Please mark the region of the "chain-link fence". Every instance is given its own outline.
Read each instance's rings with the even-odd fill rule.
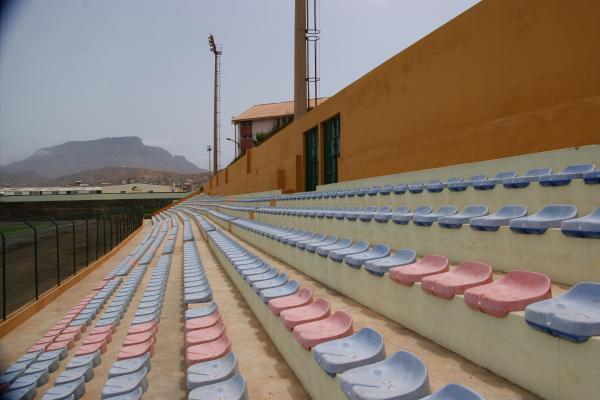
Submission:
[[[97,212],[94,218],[71,220],[22,221],[0,222],[1,258],[2,272],[0,279],[1,296],[0,305],[3,321],[10,314],[31,301],[36,300],[46,291],[61,284],[64,280],[76,274],[116,246],[141,225],[143,220],[143,210],[139,208],[119,208]]]

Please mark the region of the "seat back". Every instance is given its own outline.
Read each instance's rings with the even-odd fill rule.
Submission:
[[[424,266],[437,269],[438,268],[443,268],[447,267],[449,262],[447,256],[437,255],[425,255],[417,262]]]
[[[434,215],[441,216],[445,216],[452,215],[457,213],[458,209],[456,206],[441,206],[434,214]],[[416,209],[415,212],[416,214]]]
[[[462,261],[454,270],[455,273],[467,275],[474,278],[480,278],[484,279],[492,276],[492,267],[488,264],[480,262],[474,261]]]
[[[548,168],[544,167],[546,168],[536,168],[528,170],[523,176],[532,177],[538,177],[540,176],[552,174],[552,168]]]
[[[594,170],[594,164],[588,163],[590,164],[578,164],[570,165],[566,167],[561,170],[561,173],[577,173],[579,174],[592,171]]]
[[[368,250],[369,247],[369,243],[366,241],[356,241],[351,247],[352,250],[360,251],[363,250]]]
[[[528,292],[545,293],[549,291],[551,287],[551,281],[549,277],[544,274],[525,270],[514,270],[509,272],[498,282],[502,282],[502,284],[510,286],[521,292]]]
[[[495,180],[501,180],[511,178],[513,178],[517,176],[517,172],[515,171],[511,171],[509,172],[504,172],[498,173],[495,175],[494,175],[492,179]]]
[[[392,212],[392,207],[388,206],[383,206],[378,209],[379,214],[380,213],[388,213]]]
[[[577,215],[577,207],[572,205],[548,205],[543,208],[537,213],[535,215],[541,218],[556,219],[564,219],[575,218]]]
[[[428,214],[432,212],[432,207],[430,206],[420,206],[416,208],[415,208],[413,212],[413,214],[418,215],[423,215]]]
[[[488,207],[484,205],[473,205],[467,207],[463,210],[461,214],[466,217],[476,217],[486,215],[488,214]]]
[[[410,212],[410,208],[405,206],[399,206],[401,207],[396,207],[393,212],[396,214],[405,214],[409,212]]]

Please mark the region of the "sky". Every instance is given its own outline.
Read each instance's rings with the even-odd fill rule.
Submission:
[[[211,32],[222,49],[221,136],[221,165],[225,167],[234,156],[234,144],[224,139],[235,134],[229,119],[255,104],[293,100],[293,38],[294,0],[17,0],[3,10],[0,28],[0,165],[23,159],[41,148],[73,140],[88,140],[110,136],[140,136],[145,144],[163,147],[172,153],[182,155],[202,168],[209,168],[206,146],[212,142],[213,106],[213,56],[208,47],[207,36]],[[321,32],[319,42],[319,95],[330,96],[478,2],[473,0],[317,0],[318,21]]]

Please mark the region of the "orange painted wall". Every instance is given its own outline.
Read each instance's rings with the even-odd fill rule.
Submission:
[[[490,159],[574,146],[600,143],[600,11],[600,2],[593,0],[484,0],[345,88],[326,102],[297,120],[229,168],[227,185],[222,175],[217,186],[214,178],[209,194],[235,194],[279,189],[290,191],[304,190],[304,178],[303,152],[303,133],[339,112],[341,120],[341,153],[339,164],[340,181]]]

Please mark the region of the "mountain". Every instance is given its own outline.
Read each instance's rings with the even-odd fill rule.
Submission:
[[[78,180],[93,186],[100,185],[104,183],[121,184],[123,181],[128,182],[168,185],[190,183],[199,185],[206,181],[210,176],[208,172],[186,174],[182,174],[166,171],[160,171],[131,167],[108,167],[80,172],[79,173],[65,176],[51,180],[46,184],[54,186],[60,186],[71,185]]]
[[[177,155],[173,156],[164,148],[144,145],[141,138],[133,136],[131,137],[109,137],[95,140],[67,142],[56,146],[41,149],[26,159],[0,167],[0,175],[6,175],[23,174],[28,175],[35,174],[48,178],[55,178],[84,171],[108,167],[132,167],[187,174],[205,172],[182,156]]]

